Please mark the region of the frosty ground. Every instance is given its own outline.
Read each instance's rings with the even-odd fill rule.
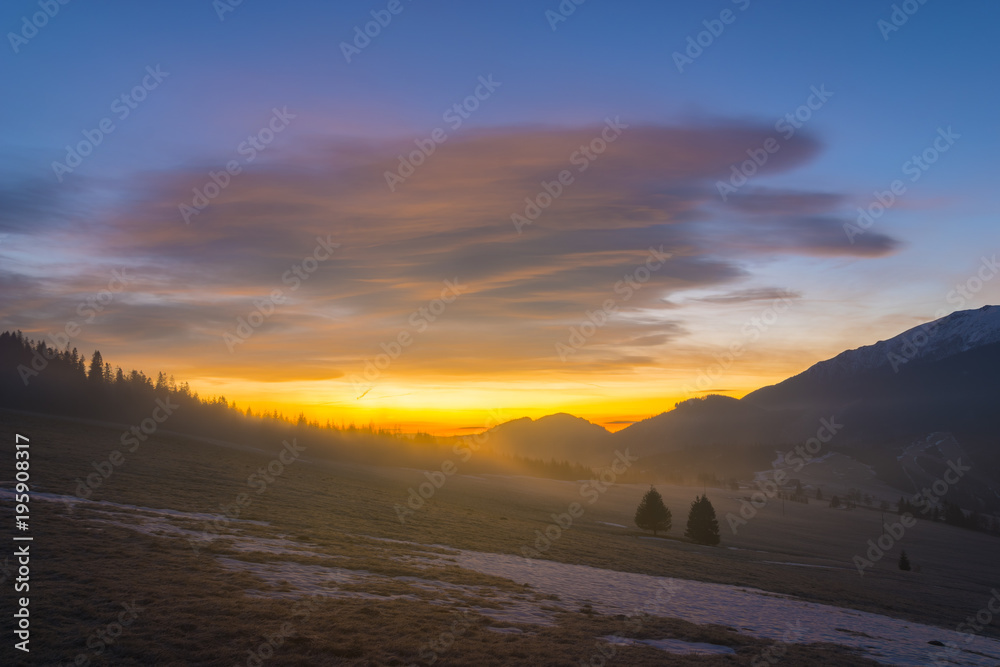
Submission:
[[[766,507],[735,536],[724,526],[722,547],[702,547],[677,540],[685,508],[702,488],[659,487],[676,520],[668,539],[653,539],[628,525],[644,487],[614,484],[538,559],[524,559],[520,550],[579,494],[579,483],[455,474],[421,509],[401,523],[393,510],[424,477],[422,471],[341,465],[311,451],[281,472],[237,518],[222,518],[222,508],[247,491],[247,477],[278,454],[160,434],[87,499],[73,497],[75,482],[116,445],[120,428],[5,412],[3,421],[32,436],[37,495],[33,501],[36,556],[50,574],[33,590],[36,631],[32,661],[69,663],[83,656],[94,663],[198,662],[204,664],[550,664],[773,664],[930,664],[937,657],[951,664],[995,664],[1000,658],[995,625],[951,655],[932,643],[957,641],[956,627],[986,605],[996,584],[996,539],[943,525],[917,523],[903,543],[922,571],[901,573],[888,556],[861,578],[850,561],[880,529],[879,512],[840,512],[819,504]],[[134,602],[143,610],[113,638],[107,632],[122,604]],[[740,506],[737,492],[707,489],[721,517]],[[13,504],[3,496],[5,516]]]

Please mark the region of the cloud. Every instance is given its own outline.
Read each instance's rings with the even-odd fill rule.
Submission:
[[[752,288],[733,291],[704,297],[689,299],[691,301],[714,304],[734,304],[759,301],[771,301],[777,299],[800,299],[802,294],[796,291],[770,287],[772,288]]]
[[[38,174],[36,169],[26,168],[26,173],[12,173],[6,170],[0,172],[0,234],[34,234],[47,233],[71,223],[80,223],[86,209],[83,205],[88,190],[93,184],[85,180],[60,183],[49,173]],[[0,162],[9,162],[9,156],[5,157]]]
[[[270,369],[265,376],[331,377],[354,372],[403,331],[416,340],[390,372],[459,374],[483,372],[516,373],[565,368],[553,351],[570,327],[611,298],[619,309],[571,367],[580,372],[655,365],[656,350],[687,334],[672,294],[731,286],[751,277],[745,258],[780,255],[878,257],[894,250],[896,240],[871,232],[850,243],[841,229],[840,209],[848,197],[839,193],[752,189],[721,204],[713,186],[747,150],[770,136],[771,127],[746,122],[675,126],[631,125],[594,160],[580,161],[581,147],[596,145],[603,128],[514,127],[465,132],[450,138],[393,192],[386,184],[386,172],[397,169],[400,155],[414,150],[412,141],[320,139],[248,166],[187,225],[177,209],[208,183],[211,166],[195,165],[165,173],[145,173],[120,186],[130,203],[61,237],[92,276],[3,277],[18,290],[4,304],[14,307],[76,290],[81,283],[100,289],[101,272],[120,260],[136,268],[142,279],[95,324],[92,335],[120,347],[164,346],[201,372],[251,375],[245,358]],[[285,300],[229,361],[221,336],[276,288]],[[814,137],[799,132],[761,170],[774,176],[815,160],[823,147]],[[510,216],[519,214],[565,171],[574,180],[518,234]],[[457,280],[466,290],[421,332],[411,322],[441,295],[445,280]],[[319,239],[329,239],[341,245],[292,290],[289,273],[313,255]],[[14,201],[20,220],[48,215],[43,188]],[[728,304],[771,298],[777,288],[727,291],[701,301]],[[670,253],[626,299],[623,287],[646,264],[652,247]],[[54,321],[67,318],[74,299],[46,300],[45,314]],[[17,223],[17,232],[30,233],[28,224]]]
[[[845,203],[847,199],[843,194],[822,192],[802,192],[764,188],[755,188],[732,195],[727,200],[728,206],[748,214],[771,216],[799,216],[816,214],[831,210]]]

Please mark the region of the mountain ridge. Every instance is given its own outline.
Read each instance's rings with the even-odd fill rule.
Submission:
[[[758,401],[776,387],[803,379],[818,381],[828,381],[865,372],[891,368],[895,373],[902,366],[913,361],[929,361],[940,360],[987,344],[1000,343],[1000,306],[986,306],[973,310],[957,311],[938,319],[915,326],[889,339],[845,351],[829,359],[818,362],[804,371],[781,382],[754,390],[741,399],[750,402]]]
[[[994,378],[1000,377],[1000,306],[986,306],[975,310],[957,311],[939,319],[913,327],[893,337],[841,353],[781,382],[755,390],[740,399],[713,394],[676,403],[675,408],[635,423],[613,434],[590,422],[563,413],[559,420],[522,421],[518,438],[525,438],[536,455],[549,456],[544,446],[556,437],[559,457],[597,465],[615,449],[631,448],[631,453],[664,461],[664,465],[686,465],[704,468],[726,461],[725,449],[733,457],[749,456],[749,450],[771,451],[800,444],[815,436],[822,420],[835,418],[846,426],[825,449],[845,453],[877,470],[881,478],[903,485],[898,457],[908,445],[932,432],[948,433],[960,442],[967,459],[976,461],[980,471],[994,483],[1000,484],[1000,449],[994,445],[1000,429],[1000,387]],[[551,426],[572,423],[577,442],[570,433],[553,434]]]

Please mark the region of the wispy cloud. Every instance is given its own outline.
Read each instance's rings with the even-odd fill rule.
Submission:
[[[777,299],[800,299],[803,295],[799,292],[777,288],[750,288],[697,298],[689,299],[693,301],[715,304],[733,304],[760,301],[771,301]]]
[[[383,172],[393,169],[406,142],[329,139],[295,147],[245,171],[187,226],[177,209],[205,179],[204,165],[139,176],[129,183],[131,201],[94,220],[42,187],[0,193],[14,208],[0,223],[21,235],[25,256],[30,255],[34,219],[84,217],[83,227],[62,229],[55,242],[80,265],[79,275],[45,275],[10,268],[3,275],[3,325],[40,330],[73,316],[74,296],[82,287],[98,289],[105,268],[124,261],[138,272],[137,286],[112,304],[88,336],[123,348],[159,345],[212,376],[275,378],[334,378],[351,371],[406,325],[407,315],[437,294],[442,280],[457,278],[469,289],[392,370],[396,372],[466,374],[488,367],[514,373],[554,368],[552,345],[564,329],[613,294],[614,285],[656,246],[673,255],[588,347],[588,355],[572,368],[582,371],[658,364],[657,349],[686,334],[675,294],[730,288],[697,301],[725,305],[802,294],[776,288],[731,289],[752,276],[745,259],[753,256],[876,257],[892,252],[898,242],[873,232],[851,246],[841,230],[845,193],[754,190],[732,197],[728,205],[720,206],[712,185],[746,149],[768,137],[771,128],[746,123],[676,126],[632,126],[582,173],[570,161],[571,154],[595,136],[595,128],[514,127],[465,132],[448,140],[395,194],[386,190]],[[341,244],[336,257],[326,262],[235,355],[229,355],[220,337],[255,299],[282,285],[282,275],[311,251],[317,237],[329,235]],[[574,170],[575,183],[518,236],[509,217],[563,169]],[[819,156],[822,144],[803,132],[787,142],[765,167],[772,174],[796,169]]]

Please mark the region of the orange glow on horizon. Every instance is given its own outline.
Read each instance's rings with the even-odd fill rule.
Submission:
[[[558,413],[567,413],[599,425],[611,432],[617,432],[634,423],[673,409],[676,403],[696,397],[677,390],[652,396],[646,395],[648,388],[631,384],[614,387],[615,398],[608,398],[606,390],[593,389],[580,382],[551,383],[550,388],[533,383],[498,383],[470,382],[428,387],[413,383],[374,386],[367,394],[357,396],[352,387],[342,382],[311,382],[257,383],[216,378],[202,378],[191,383],[192,391],[198,391],[202,399],[221,394],[241,410],[277,412],[292,420],[302,413],[309,420],[338,427],[351,425],[393,429],[405,433],[424,432],[443,437],[474,434],[508,421],[525,417],[536,419]],[[721,392],[735,398],[741,397],[759,385]]]

